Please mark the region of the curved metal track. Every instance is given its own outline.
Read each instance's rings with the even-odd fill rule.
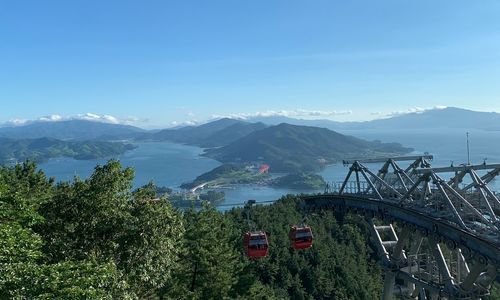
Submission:
[[[424,236],[434,235],[441,240],[451,241],[464,248],[482,255],[492,262],[500,265],[500,247],[487,240],[481,238],[471,233],[450,224],[445,220],[435,218],[417,211],[374,199],[353,196],[341,195],[323,194],[302,197],[309,209],[338,209],[347,211],[356,212],[369,217],[377,217],[383,220],[398,221],[407,226],[412,227],[412,231],[419,230]]]
[[[490,190],[487,185],[500,171],[500,165],[474,165],[440,168],[431,168],[430,164],[431,156],[414,156],[374,160],[343,162],[351,167],[343,184],[327,186],[324,194],[302,196],[303,201],[308,209],[332,209],[342,213],[353,212],[365,216],[368,222],[383,265],[386,271],[385,276],[383,299],[391,299],[394,294],[410,299],[479,299],[489,294],[490,285],[496,278],[500,262],[500,204],[495,193]],[[378,172],[372,172],[362,163],[384,163]],[[454,172],[454,177],[447,181],[437,174],[444,172]],[[468,174],[472,182],[463,188],[458,187]],[[481,178],[475,170],[492,170]],[[402,161],[413,161],[404,169],[397,164]],[[349,179],[354,173],[356,180],[350,183]]]

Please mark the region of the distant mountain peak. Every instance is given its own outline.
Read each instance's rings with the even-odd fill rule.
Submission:
[[[369,121],[353,122],[341,122],[324,119],[320,120],[318,119],[312,120],[298,119],[287,117],[263,117],[253,118],[248,121],[259,121],[269,125],[277,125],[283,123],[305,126],[311,126],[327,128],[333,130],[347,130],[378,129],[391,130],[410,129],[414,130],[419,129],[439,128],[454,129],[465,129],[500,130],[500,114],[495,112],[484,112],[456,107],[437,106],[430,109],[421,109],[417,108],[402,112],[393,112],[392,116]]]

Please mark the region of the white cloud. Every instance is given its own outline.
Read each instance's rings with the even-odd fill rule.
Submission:
[[[54,115],[44,116],[39,118],[38,121],[48,121],[46,122],[53,121],[61,121],[63,119],[62,116],[55,114]]]
[[[176,121],[174,121],[170,123],[170,127],[177,127],[190,126],[194,126],[200,124],[200,122],[196,120],[187,120],[185,121],[180,121],[182,122]]]
[[[101,115],[93,113],[86,113],[84,114],[80,114],[69,116],[63,116],[56,114],[49,115],[40,117],[40,118],[33,120],[16,119],[10,120],[0,125],[1,126],[19,126],[28,124],[36,122],[53,122],[73,120],[82,120],[100,122],[115,124],[123,124],[130,125],[138,123],[143,123],[148,122],[148,119],[141,119],[134,117],[130,117],[120,118],[110,115],[105,114]]]
[[[119,119],[113,116],[109,115],[101,115],[90,113],[86,113],[86,114],[74,116],[72,119],[94,121],[98,121],[108,123],[117,124],[121,123]]]
[[[349,110],[339,111],[332,111],[314,110],[298,109],[293,110],[278,110],[280,111],[270,110],[261,112],[249,113],[240,113],[225,115],[226,116],[218,115],[213,115],[211,119],[215,119],[227,117],[237,119],[249,119],[257,117],[270,117],[274,116],[291,117],[315,118],[322,117],[330,117],[342,115],[348,115],[353,113]]]
[[[13,119],[8,121],[7,121],[3,123],[0,123],[0,127],[9,127],[25,125],[25,124],[29,123],[29,120],[21,119]]]
[[[447,108],[447,106],[438,105],[433,107],[427,108],[415,107],[407,109],[408,110],[399,111],[395,111],[388,113],[390,114],[385,115],[385,117],[393,117],[402,115],[406,114],[415,113],[420,113],[431,110],[439,110]]]

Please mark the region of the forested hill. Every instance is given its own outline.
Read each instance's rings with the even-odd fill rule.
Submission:
[[[98,167],[90,178],[56,185],[31,163],[9,168],[0,168],[0,299],[154,299],[160,297],[168,299],[378,299],[381,291],[381,270],[371,258],[371,250],[364,229],[356,219],[349,219],[343,224],[338,223],[330,211],[309,217],[309,224],[313,226],[316,238],[313,248],[297,252],[290,247],[288,236],[289,225],[300,222],[302,215],[297,206],[297,198],[289,196],[272,205],[256,207],[253,216],[258,228],[270,232],[270,257],[255,261],[249,260],[243,253],[242,234],[249,229],[244,220],[242,209],[237,208],[223,214],[208,206],[199,210],[177,211],[166,199],[156,200],[155,186],[149,185],[134,191],[130,190],[134,173],[132,169],[122,169],[118,162],[113,161]]]
[[[223,162],[264,162],[270,165],[273,171],[284,172],[316,171],[325,165],[342,159],[398,155],[410,152],[412,149],[404,147],[396,143],[388,143],[372,142],[345,135],[323,128],[307,126],[298,126],[284,123],[254,132],[224,147],[207,150],[205,155]]]
[[[243,252],[242,234],[250,229],[247,225],[241,207],[223,213],[210,206],[182,211],[174,209],[166,198],[156,199],[156,186],[149,184],[136,190],[131,190],[134,172],[131,168],[123,169],[117,161],[110,161],[106,165],[98,166],[88,179],[56,184],[32,163],[0,168],[0,299],[379,299],[382,287],[382,270],[375,261],[366,223],[355,215],[347,215],[341,223],[330,210],[308,215],[307,223],[314,229],[314,243],[312,249],[293,251],[288,238],[289,226],[300,222],[303,216],[295,196],[284,197],[272,205],[255,207],[251,214],[257,229],[269,232],[269,257],[250,261]],[[492,299],[498,299],[498,290],[493,290]]]
[[[130,144],[126,144],[119,142],[83,141],[63,141],[51,138],[25,139],[12,139],[0,137],[0,164],[14,163],[17,161],[31,160],[37,162],[42,162],[54,157],[69,157],[77,159],[88,159],[101,158],[120,155],[126,151],[135,148]]]

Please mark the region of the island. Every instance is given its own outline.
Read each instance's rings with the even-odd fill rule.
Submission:
[[[200,188],[210,188],[233,184],[264,183],[270,179],[268,172],[269,166],[264,164],[260,165],[248,164],[240,164],[230,163],[228,164],[224,164],[215,168],[214,169],[199,176],[192,182],[182,184],[181,188],[190,190],[193,192]]]
[[[324,189],[326,185],[326,182],[322,176],[317,174],[309,173],[292,173],[294,174],[289,174],[275,179],[271,181],[271,186],[278,187],[288,188],[292,189],[315,190]]]
[[[155,186],[156,197],[157,196],[159,198],[163,196],[167,196],[173,193],[173,190],[171,188],[164,186]]]
[[[176,192],[168,195],[168,199],[173,206],[178,207],[184,208],[191,207],[201,207],[203,202],[208,202],[213,205],[219,204],[225,200],[225,193],[222,191],[210,190],[201,194],[186,192]]]
[[[225,198],[225,192],[223,191],[210,190],[205,193],[203,193],[199,195],[199,199],[204,201],[208,201],[212,203],[220,202],[224,200]]]
[[[322,176],[310,172],[292,173],[280,177],[274,178],[268,173],[270,169],[269,165],[265,164],[258,165],[246,164],[224,164],[199,176],[192,182],[182,184],[181,188],[187,190],[188,198],[196,194],[198,190],[216,188],[237,184],[255,184],[284,188],[310,190],[317,190],[324,189],[326,183]],[[214,192],[208,191],[210,197],[205,200],[213,200]],[[204,199],[203,194],[197,198]]]

